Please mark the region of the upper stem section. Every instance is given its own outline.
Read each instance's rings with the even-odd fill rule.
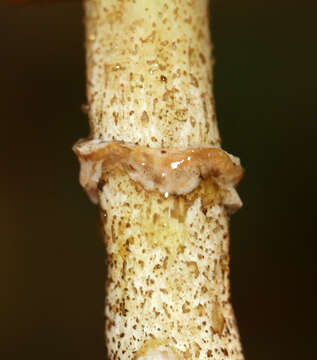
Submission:
[[[85,0],[86,22],[87,78],[87,90],[92,137],[110,141],[114,140],[157,147],[182,147],[200,145],[212,145],[217,146],[220,142],[216,120],[212,89],[212,64],[211,45],[209,33],[208,0]]]

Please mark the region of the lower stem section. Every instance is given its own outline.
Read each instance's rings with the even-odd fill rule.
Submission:
[[[229,298],[229,247],[228,218],[222,203],[221,192],[217,184],[211,179],[202,180],[199,186],[187,195],[166,197],[157,191],[148,192],[120,169],[114,169],[103,175],[103,181],[99,182],[99,197],[104,223],[107,259],[106,302],[105,308],[106,322],[106,345],[109,360],[140,360],[219,359],[243,360],[238,332]]]

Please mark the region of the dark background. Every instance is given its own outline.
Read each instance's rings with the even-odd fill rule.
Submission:
[[[0,2],[0,75],[1,151],[4,162],[1,167],[0,246],[0,359],[67,360],[83,359],[102,360],[104,356],[103,342],[104,250],[99,228],[97,208],[90,203],[78,183],[78,163],[70,147],[78,139],[89,134],[87,117],[80,112],[80,104],[85,103],[85,83],[83,11],[80,3],[61,3],[18,7]],[[239,190],[245,206],[231,220],[232,291],[234,304],[247,360],[316,360],[316,298],[314,292],[316,237],[315,227],[316,219],[316,83],[316,2],[276,0],[214,0],[212,4],[212,34],[215,45],[215,92],[219,124],[225,149],[240,156],[247,172]]]

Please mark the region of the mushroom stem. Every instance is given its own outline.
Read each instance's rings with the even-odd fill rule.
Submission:
[[[240,341],[230,300],[229,271],[228,192],[230,190],[229,203],[238,208],[241,203],[233,187],[243,175],[237,160],[220,149],[220,142],[216,120],[212,89],[212,64],[208,4],[207,0],[186,1],[182,0],[85,0],[86,45],[87,55],[87,90],[91,131],[90,141],[78,143],[74,149],[82,163],[81,182],[94,200],[99,203],[104,226],[107,257],[107,268],[105,312],[106,318],[105,335],[108,359],[132,360],[226,359],[243,360]],[[184,184],[190,185],[185,192]]]

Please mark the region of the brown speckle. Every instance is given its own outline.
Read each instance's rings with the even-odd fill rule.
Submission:
[[[149,117],[146,111],[143,111],[141,118],[142,123],[145,124],[149,123]]]
[[[163,82],[167,82],[167,77],[163,75],[161,75],[160,80]]]
[[[197,88],[199,87],[199,84],[197,78],[192,74],[190,74],[191,84],[192,85]]]

